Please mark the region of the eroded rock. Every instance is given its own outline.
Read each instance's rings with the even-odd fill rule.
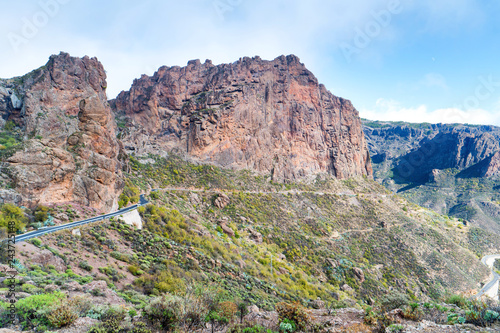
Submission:
[[[270,176],[275,181],[295,180],[319,173],[328,173],[340,178],[373,174],[358,113],[349,101],[332,95],[300,61],[298,57],[289,54],[267,62],[259,57],[241,59],[231,64],[214,65],[210,62],[190,61],[186,67],[162,67],[151,77],[144,75],[135,81],[129,91],[123,92],[111,103],[116,112],[125,116],[131,126],[129,133],[123,138],[124,145],[134,147],[134,153],[141,155],[170,151],[188,156],[193,159],[235,169],[251,169]],[[149,142],[146,147],[139,142]]]

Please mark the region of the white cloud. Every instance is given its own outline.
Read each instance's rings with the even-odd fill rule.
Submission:
[[[144,73],[150,74],[161,65],[185,65],[189,59],[211,59],[215,63],[232,62],[243,56],[259,55],[265,59],[272,59],[282,54],[295,53],[325,84],[331,78],[321,77],[328,67],[345,65],[345,59],[336,59],[332,56],[341,41],[352,42],[357,30],[364,29],[375,20],[374,14],[387,10],[390,1],[400,2],[404,13],[415,10],[437,18],[450,13],[459,20],[467,20],[467,12],[475,13],[472,0],[458,0],[458,5],[448,0],[449,6],[436,7],[435,0],[425,0],[424,4],[414,5],[415,0],[352,0],[348,2],[340,0],[285,0],[226,0],[152,1],[112,0],[104,2],[98,0],[78,1],[66,1],[40,30],[15,52],[6,36],[10,32],[20,33],[24,24],[23,18],[30,20],[43,9],[39,4],[62,0],[26,0],[22,2],[9,1],[4,4],[0,13],[0,63],[5,64],[0,71],[0,77],[10,77],[23,74],[44,64],[50,55],[63,50],[75,56],[97,56],[103,63],[108,73],[108,95],[113,98],[119,91],[129,88],[133,80]],[[362,61],[382,62],[392,43],[399,40],[407,27],[395,15],[391,20],[362,52],[358,59]],[[224,4],[223,11],[217,9],[216,4]]]
[[[462,123],[492,125],[500,125],[500,114],[497,112],[493,112],[481,109],[470,109],[465,111],[457,108],[447,108],[431,110],[425,105],[421,105],[414,107],[404,107],[398,102],[393,100],[379,99],[373,109],[360,109],[360,117],[372,120],[395,121],[402,121],[418,123],[418,122],[441,123]]]

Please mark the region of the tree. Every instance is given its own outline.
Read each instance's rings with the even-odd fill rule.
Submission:
[[[0,228],[4,228],[9,231],[24,231],[28,219],[25,215],[22,209],[10,203],[6,203],[1,206],[0,211]],[[12,229],[12,225],[14,230],[10,230],[8,229]]]
[[[240,324],[242,324],[244,316],[247,314],[248,314],[248,308],[247,303],[243,301],[239,301],[237,304],[238,313],[240,318]]]

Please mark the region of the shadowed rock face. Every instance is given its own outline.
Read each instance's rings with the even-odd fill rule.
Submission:
[[[106,99],[106,75],[100,62],[95,58],[74,58],[64,53],[51,57],[47,65],[20,78],[16,78],[0,82],[4,90],[13,95],[15,90],[20,102],[15,106],[11,103],[4,103],[5,107],[0,110],[3,118],[12,120],[21,126],[25,134],[24,147],[6,160],[15,185],[15,190],[21,194],[25,203],[37,203],[74,201],[100,209],[109,210],[116,206],[116,198],[121,186],[121,168],[117,158],[119,151],[119,144],[116,139],[114,119]]]
[[[363,175],[372,175],[371,165],[358,113],[349,101],[332,95],[301,63],[295,55],[277,57],[272,61],[265,61],[258,58],[243,58],[234,63],[215,66],[208,60],[203,64],[198,60],[189,62],[186,67],[161,67],[152,77],[144,76],[134,81],[130,91],[122,92],[111,104],[117,114],[126,118],[129,125],[122,139],[124,144],[137,154],[172,152],[190,157],[196,160],[236,169],[246,168],[270,175],[276,181],[294,180],[319,173],[329,173],[339,178]]]
[[[393,169],[394,174],[407,182],[425,182],[434,178],[433,171],[452,168],[463,171],[459,176],[476,177],[487,177],[498,176],[500,169],[499,155],[500,147],[500,128],[493,126],[477,126],[437,124],[412,124],[419,128],[382,122],[378,122],[378,126],[385,126],[380,128],[373,128],[367,125],[363,128],[377,173],[382,173],[388,171],[383,169]],[[364,123],[370,124],[370,120]]]

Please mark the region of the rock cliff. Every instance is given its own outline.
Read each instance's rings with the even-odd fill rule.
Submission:
[[[368,146],[374,163],[379,170],[383,166],[393,168],[394,174],[406,182],[426,182],[431,177],[434,169],[456,169],[460,171],[470,168],[476,169],[480,166],[488,169],[483,171],[474,171],[474,177],[490,177],[496,175],[500,169],[496,167],[496,160],[493,155],[500,150],[500,128],[493,126],[475,126],[452,124],[401,124],[386,122],[373,122],[365,121],[363,130],[367,138]]]
[[[269,176],[275,181],[289,181],[320,173],[328,173],[340,178],[372,174],[371,164],[358,113],[349,101],[335,96],[329,92],[299,60],[295,55],[277,57],[272,61],[265,61],[258,57],[241,59],[231,64],[214,65],[208,60],[202,63],[198,60],[190,61],[186,67],[162,67],[151,77],[145,75],[135,81],[129,91],[123,92],[110,104],[126,126],[121,136],[126,149],[137,154],[172,152],[200,161],[236,169],[248,168]]]
[[[122,185],[120,164],[117,158],[121,147],[116,139],[114,118],[106,98],[106,75],[102,64],[95,58],[74,58],[65,53],[51,57],[45,66],[22,77],[0,81],[0,112],[3,124],[9,120],[18,125],[23,137],[22,144],[4,161],[4,171],[8,172],[13,182],[13,189],[20,194],[24,204],[67,202],[73,201],[106,211],[116,207],[116,199]]]
[[[381,122],[364,120],[364,131],[372,157],[375,180],[419,205],[432,209],[439,213],[462,218],[472,225],[500,234],[500,196],[498,192],[500,185],[500,127],[492,126],[480,126],[457,124],[416,124],[397,122]]]

